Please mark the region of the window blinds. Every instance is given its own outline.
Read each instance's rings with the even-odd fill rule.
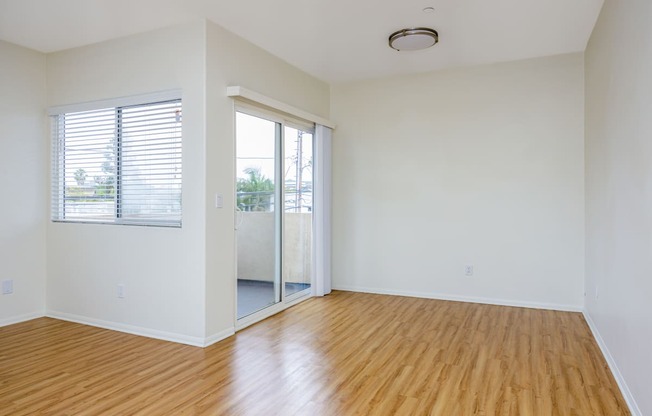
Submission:
[[[180,99],[160,102],[58,114],[52,116],[52,198],[51,213],[53,221],[113,223],[138,225],[181,226],[182,168],[182,108]]]

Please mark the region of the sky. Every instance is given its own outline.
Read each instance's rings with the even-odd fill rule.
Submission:
[[[275,135],[276,123],[272,121],[242,113],[236,112],[236,130],[237,178],[245,178],[249,176],[243,171],[248,168],[258,168],[264,176],[277,182],[275,178],[274,160],[275,150]],[[297,141],[299,130],[286,126],[284,132],[284,151],[286,159],[284,170],[290,171],[285,180],[295,180],[294,169],[288,165],[292,163],[292,157],[297,155]],[[312,133],[303,132],[302,141],[304,165],[312,158]],[[304,176],[303,181],[312,182],[311,176]],[[304,175],[311,171],[304,169]]]

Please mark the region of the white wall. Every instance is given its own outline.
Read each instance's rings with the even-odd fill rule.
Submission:
[[[192,24],[160,30],[51,54],[47,56],[48,105],[61,105],[175,89],[183,89],[183,225],[182,229],[166,228],[60,223],[50,223],[48,227],[48,276],[47,307],[51,315],[192,343],[202,343],[205,336],[205,214],[205,116],[205,23],[200,21]],[[117,299],[118,283],[125,284],[125,299]]]
[[[235,259],[233,206],[235,174],[234,167],[234,100],[226,96],[226,86],[241,85],[322,116],[329,116],[329,86],[306,74],[216,25],[203,20],[192,24],[165,29],[47,55],[47,104],[53,106],[176,89],[183,89],[184,123],[183,164],[183,229],[57,223],[48,225],[48,282],[47,301],[48,313],[53,316],[179,341],[200,344],[217,340],[233,332],[235,320]],[[225,208],[218,210],[213,206],[215,193],[223,194]],[[125,299],[117,299],[117,284],[126,285]]]
[[[235,248],[234,219],[235,193],[234,100],[226,96],[226,87],[239,85],[317,115],[328,118],[330,97],[329,86],[215,24],[207,21],[207,85],[206,124],[207,128],[206,159],[207,172],[206,233],[206,301],[207,333],[209,337],[233,328],[235,321]],[[214,208],[214,196],[217,192],[224,196],[224,209]]]
[[[45,244],[46,210],[46,190],[47,160],[45,110],[45,55],[0,41],[0,189],[2,195],[0,207],[0,280],[13,279],[15,292],[11,295],[0,295],[0,326],[42,315],[45,308],[45,287],[46,267]]]
[[[560,56],[341,85],[332,88],[332,118],[336,124],[333,149],[333,272],[335,288],[581,310],[584,278],[583,127],[583,59],[581,53]],[[474,276],[464,276],[465,264],[474,264]]]
[[[637,402],[641,414],[652,414],[651,378],[652,370],[652,234],[652,77],[652,39],[649,31],[652,24],[652,3],[644,0],[624,1],[606,0],[586,52],[586,285],[586,310],[606,350],[607,355],[631,405]]]

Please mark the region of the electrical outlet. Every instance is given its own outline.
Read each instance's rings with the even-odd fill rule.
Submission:
[[[13,280],[11,279],[7,280],[3,280],[2,283],[2,294],[4,295],[8,295],[13,293]]]
[[[466,276],[472,276],[474,270],[473,265],[466,265],[464,269],[464,272]]]
[[[118,284],[117,287],[117,297],[121,299],[125,297],[125,288],[124,284]]]
[[[595,292],[595,298],[596,300],[599,299],[599,289],[596,285]]]

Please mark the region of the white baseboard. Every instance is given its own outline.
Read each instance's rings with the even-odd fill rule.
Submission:
[[[633,416],[643,416],[630,390],[606,344],[603,339],[591,317],[588,311],[584,310],[583,313],[585,319],[612,373],[625,400]]]
[[[235,330],[234,328],[231,328],[224,330],[205,338],[204,342],[203,347],[207,347],[214,344],[235,334]]]
[[[29,313],[2,319],[0,321],[0,327],[6,326],[27,321],[38,318],[45,317],[45,311],[37,311],[35,312]]]
[[[337,290],[377,294],[412,297],[430,299],[475,303],[505,306],[520,307],[551,310],[575,312],[582,312],[584,308],[580,305],[569,305],[518,301],[489,298],[473,297],[453,295],[438,293],[412,292],[412,291],[393,290],[345,285],[333,287],[333,290]]]
[[[83,324],[116,331],[152,338],[200,347],[204,347],[212,344],[233,334],[233,329],[223,331],[206,338],[196,337],[142,327],[96,319],[58,311],[48,310],[45,316],[58,319]]]

